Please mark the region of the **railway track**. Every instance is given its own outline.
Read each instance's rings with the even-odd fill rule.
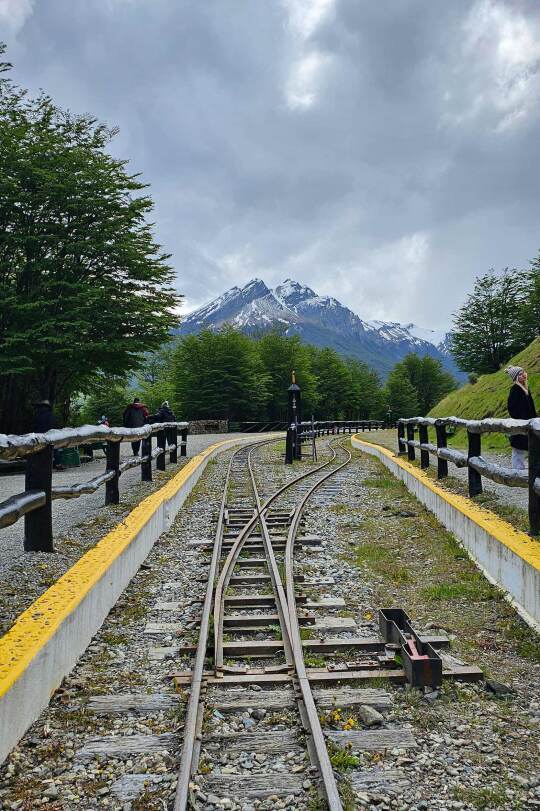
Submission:
[[[80,727],[100,734],[85,738],[74,754],[74,779],[88,767],[98,780],[106,763],[119,778],[98,789],[113,809],[230,809],[236,811],[355,809],[363,791],[391,797],[412,785],[403,768],[370,768],[370,757],[386,751],[406,754],[417,745],[412,729],[396,718],[389,682],[406,683],[405,665],[395,655],[407,653],[402,642],[375,635],[372,618],[359,631],[357,602],[347,603],[347,595],[319,561],[332,561],[332,537],[318,537],[317,510],[338,504],[358,474],[347,467],[352,454],[334,438],[319,440],[319,462],[302,465],[302,473],[276,463],[276,453],[269,442],[255,442],[232,453],[225,476],[218,474],[221,503],[214,513],[209,500],[188,519],[184,550],[170,554],[178,567],[189,561],[189,581],[172,567],[163,572],[159,551],[149,569],[155,572],[154,602],[143,592],[140,599],[167,621],[132,623],[136,636],[133,646],[161,636],[161,647],[150,647],[135,665],[134,680],[128,671],[108,687],[106,662],[97,672],[101,684],[84,704],[80,717],[74,703],[67,705]],[[449,640],[436,636],[415,638],[412,628],[405,628],[423,669],[430,665],[422,646],[443,649]],[[477,680],[479,669],[445,663],[445,675]],[[117,630],[123,629],[123,612],[133,613],[128,600],[118,611]],[[214,538],[196,537],[214,520]],[[118,642],[110,629],[104,636],[106,644]],[[171,602],[172,594],[185,594],[182,602]],[[392,616],[383,616],[385,625],[392,625]],[[185,584],[181,589],[174,582],[175,576]],[[89,673],[84,666],[79,671],[84,679]],[[151,792],[162,785],[160,798]],[[170,622],[176,613],[183,622]],[[155,684],[168,684],[155,693]],[[139,683],[138,691],[126,692]]]

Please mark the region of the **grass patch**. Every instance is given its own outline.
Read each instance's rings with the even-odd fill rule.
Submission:
[[[402,486],[400,481],[394,477],[381,474],[376,475],[365,479],[359,483],[363,486],[369,488],[394,489]]]
[[[504,637],[513,644],[518,654],[524,658],[536,663],[540,663],[540,636],[537,634],[521,620],[512,618],[504,627]]]
[[[344,772],[357,767],[360,763],[360,758],[352,754],[350,744],[343,748],[336,745],[331,740],[327,740],[327,747],[330,760],[334,769],[339,772]]]
[[[473,573],[471,577],[457,582],[443,582],[423,588],[420,593],[430,602],[435,602],[464,599],[474,601],[483,601],[495,599],[498,597],[497,591],[482,577]]]
[[[508,802],[508,798],[502,785],[492,788],[487,787],[473,788],[455,787],[454,794],[455,799],[464,802],[476,809],[490,809],[504,806]]]
[[[401,584],[410,582],[411,578],[409,571],[397,562],[395,553],[377,543],[366,543],[356,547],[354,554],[355,564],[359,566],[365,565],[380,576],[391,581],[395,584]]]

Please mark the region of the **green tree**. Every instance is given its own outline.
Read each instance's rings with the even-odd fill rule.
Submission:
[[[519,319],[519,332],[521,344],[520,348],[524,348],[536,338],[540,335],[540,253],[537,258],[531,262],[532,268],[525,273],[525,299],[522,306]]]
[[[317,380],[313,372],[310,348],[302,342],[299,336],[285,336],[276,331],[269,331],[256,340],[256,348],[268,378],[267,416],[269,420],[286,420],[288,397],[287,390],[291,383],[291,372],[295,370],[297,383],[301,388],[303,418],[307,419],[315,412],[317,404]]]
[[[175,343],[167,343],[155,352],[147,353],[137,371],[135,388],[142,401],[147,405],[151,413],[155,413],[163,401],[167,400],[178,419],[182,419],[181,414],[182,407],[177,397],[174,382],[174,357]]]
[[[177,320],[175,309],[179,300],[170,285],[174,276],[159,245],[155,242],[147,219],[153,204],[138,176],[127,172],[127,162],[113,158],[107,150],[116,131],[98,123],[91,115],[76,116],[58,108],[46,94],[33,98],[6,78],[0,79],[0,325],[0,424],[5,431],[29,428],[27,405],[35,396],[65,404],[74,391],[90,391],[98,374],[118,378],[138,365],[143,352],[160,346]]]
[[[313,369],[318,381],[318,396],[317,419],[344,419],[351,406],[352,379],[351,371],[344,359],[334,350],[328,347],[320,349],[312,347],[312,359]]]
[[[129,390],[125,381],[106,379],[96,381],[92,393],[84,398],[78,411],[77,422],[81,424],[96,424],[103,414],[108,418],[110,426],[121,426],[123,414],[126,407],[135,395]]]
[[[380,416],[383,406],[383,392],[378,374],[366,364],[354,359],[346,359],[346,364],[349,371],[351,382],[348,398],[345,403],[346,419],[375,419]]]
[[[396,420],[402,417],[410,417],[419,415],[419,406],[416,388],[412,384],[406,372],[402,369],[394,368],[389,374],[384,391],[384,398],[391,411],[392,419]]]
[[[451,351],[459,366],[464,372],[475,372],[479,374],[494,372],[513,355],[523,348],[520,324],[522,310],[526,297],[526,288],[524,274],[506,269],[499,275],[492,271],[476,279],[474,290],[469,296],[465,304],[454,316],[453,334],[451,341]]]
[[[259,419],[266,409],[268,394],[268,377],[253,340],[228,326],[221,332],[215,333],[208,330],[181,339],[174,353],[173,361],[174,388],[176,399],[183,404],[183,416],[189,419],[206,418],[226,418],[232,420]]]
[[[440,361],[426,354],[421,358],[415,353],[410,353],[401,361],[394,368],[406,375],[416,391],[418,406],[422,415],[427,414],[435,404],[456,387],[456,383],[452,375],[444,370]]]

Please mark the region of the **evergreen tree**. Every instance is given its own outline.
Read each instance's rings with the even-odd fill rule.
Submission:
[[[406,375],[416,391],[418,405],[421,415],[427,414],[435,404],[457,386],[451,374],[444,370],[440,361],[427,355],[421,358],[415,353],[410,353],[393,368]]]
[[[453,334],[451,341],[451,351],[459,366],[464,372],[488,373],[496,371],[523,347],[520,325],[520,321],[523,305],[526,299],[525,276],[507,269],[498,276],[493,270],[476,280],[474,291],[469,296],[465,304],[454,316]]]
[[[3,431],[29,429],[28,405],[37,397],[64,404],[75,391],[90,391],[97,374],[119,377],[137,366],[144,351],[160,346],[177,320],[174,312],[179,299],[170,286],[173,276],[165,255],[154,240],[147,218],[153,205],[138,177],[127,172],[127,162],[113,158],[106,150],[117,131],[101,125],[91,115],[76,116],[57,107],[45,93],[34,99],[5,77],[0,80],[0,421]]]
[[[349,395],[345,403],[346,419],[375,419],[380,416],[383,405],[383,392],[378,374],[366,364],[354,359],[345,359],[351,380]]]
[[[540,253],[537,258],[531,262],[532,267],[525,275],[525,283],[526,287],[525,298],[521,310],[519,320],[519,331],[521,346],[520,348],[524,348],[536,338],[540,335]]]
[[[318,399],[317,418],[322,420],[329,419],[343,419],[351,402],[352,380],[350,369],[342,357],[334,350],[328,347],[320,349],[312,347],[312,359],[313,369],[318,381]]]
[[[417,392],[404,369],[394,368],[390,373],[387,380],[384,392],[385,400],[389,407],[392,415],[392,420],[396,420],[402,417],[405,418],[419,415],[419,406]]]
[[[221,418],[233,420],[259,419],[266,409],[268,394],[268,377],[256,348],[255,341],[228,326],[221,332],[215,333],[208,330],[181,339],[173,354],[174,395],[182,405],[182,416],[188,419],[209,418]]]
[[[299,336],[288,337],[274,330],[263,334],[256,342],[257,351],[268,376],[268,389],[267,416],[269,420],[286,420],[288,397],[287,390],[291,383],[291,371],[295,370],[297,383],[301,387],[303,418],[308,419],[312,413],[316,413],[317,401],[317,381],[312,369],[312,363],[311,354],[308,346],[303,344]]]

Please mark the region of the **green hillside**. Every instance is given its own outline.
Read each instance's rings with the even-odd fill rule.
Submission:
[[[506,406],[511,380],[502,368],[497,372],[481,376],[476,384],[468,384],[450,393],[429,412],[429,416],[456,416],[468,419],[481,419],[489,417],[509,417]],[[529,384],[537,408],[540,412],[540,338],[537,338],[525,349],[510,360],[508,365],[522,366],[529,374]],[[505,437],[497,435],[487,435],[483,441],[486,448],[508,448],[508,441]],[[466,444],[465,433],[461,431],[456,433],[451,444],[461,446]]]

